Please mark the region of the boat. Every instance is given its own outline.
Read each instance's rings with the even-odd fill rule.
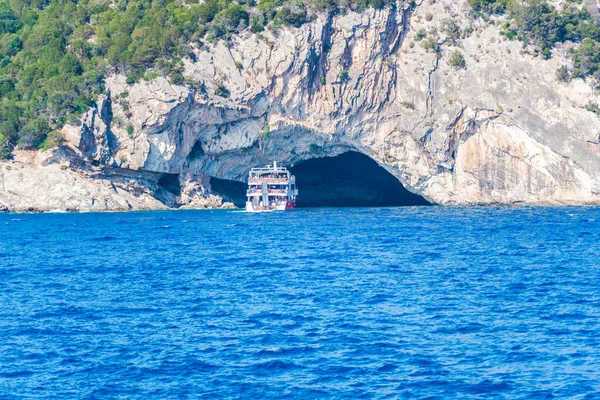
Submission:
[[[247,194],[246,211],[253,212],[279,211],[290,210],[296,207],[296,200],[298,193],[298,189],[296,185],[295,178],[285,167],[278,166],[276,161],[271,165],[261,168],[252,168],[249,173]]]

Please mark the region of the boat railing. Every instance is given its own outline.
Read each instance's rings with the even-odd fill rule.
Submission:
[[[290,181],[286,178],[249,178],[248,183],[249,184],[261,184],[264,182],[276,184],[278,183],[281,184],[286,184]]]
[[[287,195],[287,190],[273,189],[269,189],[268,191],[268,195]],[[258,189],[251,189],[247,190],[247,196],[254,195],[262,195],[262,190]]]

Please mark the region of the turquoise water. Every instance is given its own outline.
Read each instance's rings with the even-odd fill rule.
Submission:
[[[8,398],[458,398],[600,398],[600,208],[456,208],[426,207],[366,209],[303,209],[285,213],[249,214],[241,212],[149,212],[94,214],[0,214],[0,397]]]

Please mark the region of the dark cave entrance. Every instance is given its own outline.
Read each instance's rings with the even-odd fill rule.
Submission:
[[[165,173],[159,179],[157,183],[159,187],[176,196],[180,195],[181,191],[181,186],[179,180],[179,175],[175,174],[169,174]]]
[[[431,205],[424,198],[409,191],[392,175],[369,157],[363,154],[351,151],[335,157],[319,158],[308,160],[288,169],[295,175],[299,190],[299,194],[297,203],[298,207],[375,207]],[[211,178],[211,186],[213,191],[219,194],[239,207],[245,207],[245,200],[246,184],[234,181]]]
[[[299,188],[298,207],[378,207],[430,205],[424,198],[409,191],[392,175],[369,157],[361,153],[350,151],[335,157],[320,158],[307,160],[289,169],[295,176]]]
[[[232,202],[235,206],[241,208],[245,207],[246,201],[246,196],[247,184],[242,182],[230,180],[220,179],[213,177],[210,178],[210,183],[212,191],[222,196],[226,202],[227,201]]]

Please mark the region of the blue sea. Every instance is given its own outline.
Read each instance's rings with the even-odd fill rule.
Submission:
[[[252,214],[235,211],[193,211],[68,214],[0,214],[0,398],[99,399],[239,398],[244,399],[300,398],[420,398],[439,399],[462,398],[600,399],[600,208],[475,208],[411,207],[406,208],[300,209],[292,212]]]

